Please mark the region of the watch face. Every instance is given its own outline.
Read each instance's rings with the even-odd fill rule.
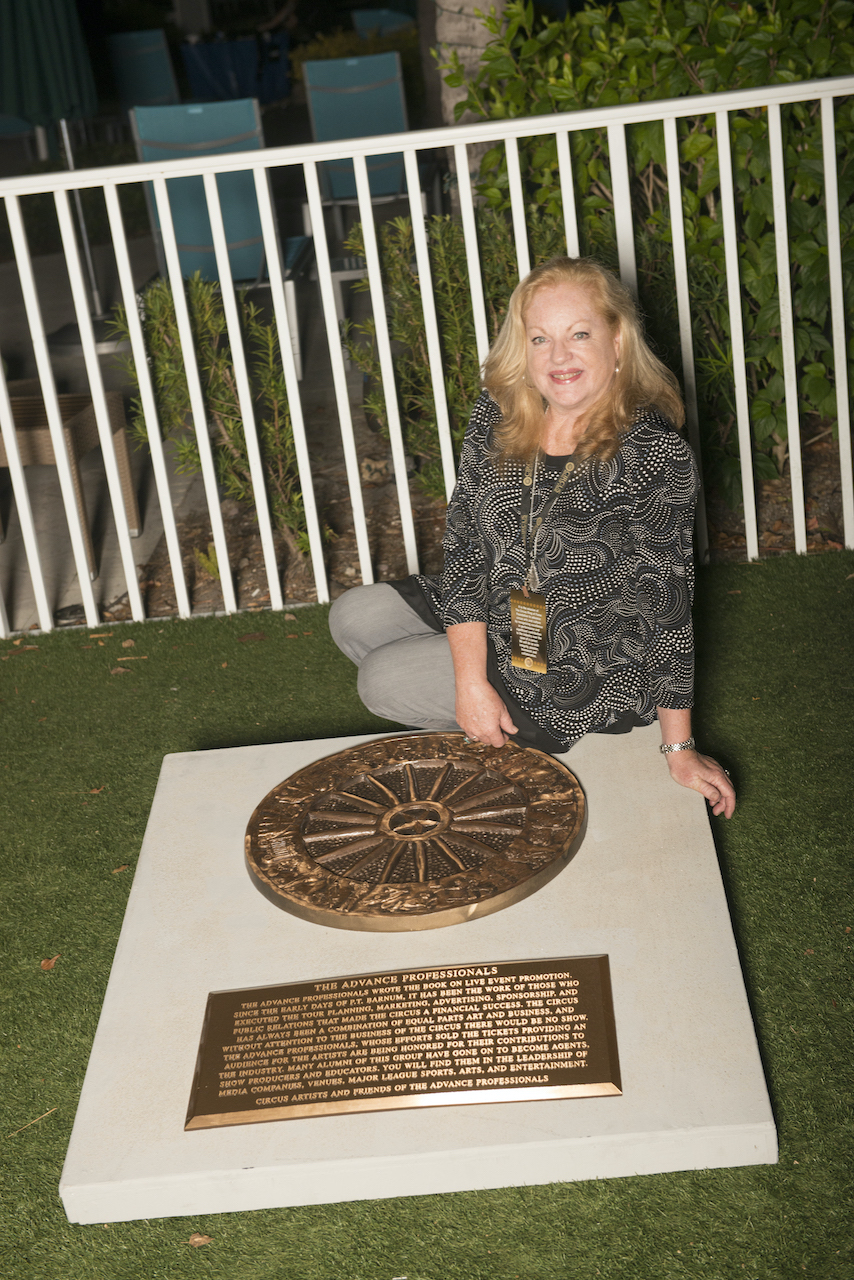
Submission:
[[[372,931],[411,931],[460,923],[501,909],[533,893],[565,867],[581,843],[586,815],[584,796],[577,779],[564,765],[542,752],[509,742],[499,749],[465,742],[462,734],[426,733],[383,739],[354,747],[305,767],[274,788],[255,810],[247,828],[245,847],[247,868],[260,891],[282,909],[325,926]]]

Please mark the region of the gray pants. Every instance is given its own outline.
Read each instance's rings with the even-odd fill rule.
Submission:
[[[357,686],[361,701],[376,715],[410,727],[438,731],[460,731],[455,719],[455,687],[453,663],[446,634],[432,631],[391,585],[382,583],[352,588],[333,603],[329,617],[330,630],[335,643],[359,668]]]

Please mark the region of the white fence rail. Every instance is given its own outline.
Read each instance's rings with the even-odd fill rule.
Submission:
[[[353,160],[401,520],[401,531],[410,572],[418,568],[413,520],[366,158],[403,152],[444,478],[448,494],[455,476],[441,342],[431,284],[426,226],[418,183],[418,153],[441,147],[455,158],[469,288],[479,360],[485,356],[489,340],[481,261],[489,245],[479,245],[471,177],[469,145],[504,142],[509,184],[513,237],[520,278],[531,268],[524,185],[517,140],[554,135],[558,154],[567,253],[580,251],[576,193],[570,164],[574,133],[594,128],[606,130],[621,278],[637,287],[627,126],[651,121],[663,122],[678,318],[689,436],[701,452],[676,122],[684,118],[715,116],[747,558],[759,556],[735,200],[730,139],[731,114],[766,109],[773,190],[795,550],[805,553],[807,544],[780,108],[792,103],[821,103],[826,223],[845,546],[854,547],[854,495],[833,99],[854,94],[854,77],[250,153],[34,175],[0,181],[87,624],[99,624],[43,318],[21,209],[21,198],[38,193],[53,193],[133,619],[144,616],[94,334],[68,196],[74,190],[103,189],[180,617],[192,612],[120,205],[119,188],[147,180],[153,184],[226,611],[237,609],[202,387],[168,197],[167,178],[202,175],[215,246],[272,609],[283,607],[282,583],[216,181],[217,174],[250,170],[254,174],[318,598],[330,598],[267,172],[281,166],[300,166],[313,230],[321,298],[362,581],[374,579],[317,166],[327,159]],[[0,424],[40,625],[46,631],[54,625],[36,528],[5,381],[0,370]],[[9,634],[10,617],[0,597],[0,635]]]

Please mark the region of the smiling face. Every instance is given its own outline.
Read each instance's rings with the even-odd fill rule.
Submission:
[[[611,383],[619,357],[620,335],[613,332],[599,313],[589,290],[568,284],[540,288],[533,296],[524,315],[527,349],[527,381],[541,393],[549,407],[552,426],[564,432],[571,431],[575,425],[595,404]]]

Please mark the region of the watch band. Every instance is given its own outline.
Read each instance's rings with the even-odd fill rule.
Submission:
[[[659,748],[660,752],[665,755],[673,752],[677,752],[683,750],[692,750],[696,749],[696,744],[693,736],[681,742],[672,744],[662,744]]]

